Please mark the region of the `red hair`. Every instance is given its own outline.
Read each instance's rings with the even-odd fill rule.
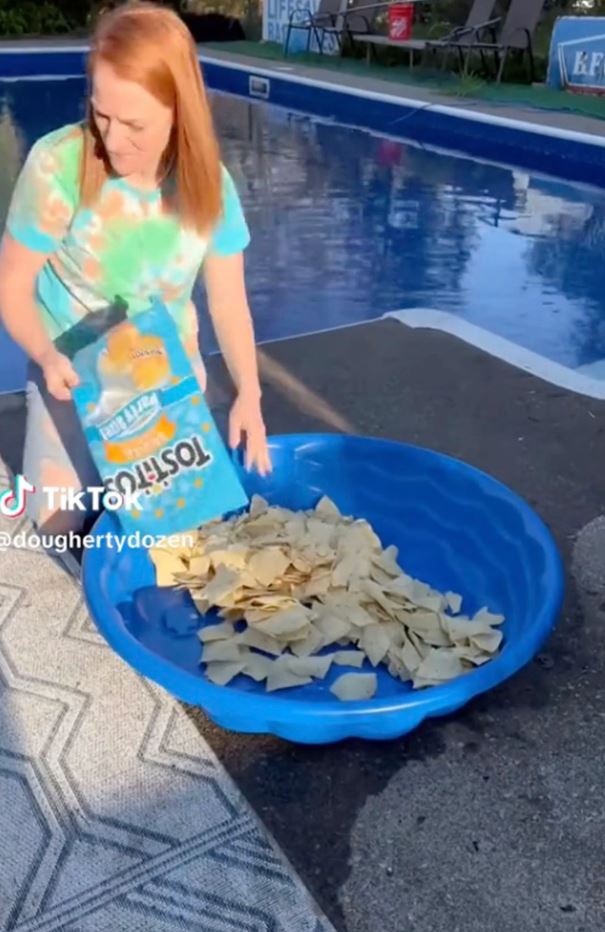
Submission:
[[[206,91],[202,80],[196,47],[188,29],[176,13],[169,9],[149,2],[130,2],[101,16],[94,34],[88,64],[89,78],[93,75],[95,65],[100,59],[110,64],[120,78],[139,84],[164,105],[173,109],[174,123],[170,141],[160,167],[166,170],[174,165],[176,180],[175,201],[168,206],[177,212],[184,225],[206,235],[218,221],[222,207],[222,181],[220,152]],[[81,197],[83,204],[91,206],[111,171],[94,119],[89,100],[84,131],[84,148],[81,166]]]

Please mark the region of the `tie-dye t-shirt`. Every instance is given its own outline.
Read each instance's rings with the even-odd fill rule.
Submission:
[[[175,214],[164,209],[160,190],[140,191],[120,177],[107,179],[92,210],[79,206],[79,167],[83,144],[82,126],[73,123],[41,137],[31,148],[16,184],[7,218],[7,229],[14,238],[33,250],[51,254],[37,278],[36,298],[49,335],[53,339],[70,332],[85,316],[117,304],[130,316],[147,307],[154,296],[164,302],[175,319],[180,335],[188,348],[197,341],[197,317],[191,295],[204,258],[210,254],[229,255],[245,249],[249,242],[249,233],[235,185],[228,171],[223,167],[223,214],[209,240],[182,226]]]

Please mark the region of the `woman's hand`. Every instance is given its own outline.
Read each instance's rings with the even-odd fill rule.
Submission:
[[[59,400],[71,400],[71,387],[79,385],[79,378],[68,357],[57,350],[53,347],[45,352],[38,361],[44,375],[49,393]]]
[[[265,475],[272,470],[260,400],[261,394],[252,319],[247,299],[244,275],[243,252],[225,255],[210,252],[204,262],[204,277],[208,299],[208,306],[214,330],[228,370],[239,394],[230,413],[229,442],[233,449],[241,445],[242,433],[246,433],[246,467],[248,471],[254,464],[261,475]]]
[[[231,448],[236,449],[240,444],[244,433],[246,437],[245,466],[248,471],[255,465],[260,474],[264,476],[273,470],[269,453],[265,426],[262,414],[259,392],[243,391],[239,392],[230,412],[229,427],[229,441]]]

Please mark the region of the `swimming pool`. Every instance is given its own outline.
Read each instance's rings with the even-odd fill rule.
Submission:
[[[367,321],[393,311],[416,308],[441,310],[571,369],[598,375],[605,352],[605,314],[602,298],[605,288],[605,191],[385,137],[222,93],[213,93],[213,104],[226,162],[237,181],[253,233],[247,257],[247,277],[258,339],[262,342]],[[0,157],[4,169],[0,189],[0,216],[3,222],[11,188],[25,153],[38,135],[81,116],[85,85],[83,79],[48,79],[38,82],[18,81],[0,85]],[[0,391],[16,390],[23,385],[24,357],[2,333]],[[204,351],[217,350],[198,289],[195,298],[200,310]]]

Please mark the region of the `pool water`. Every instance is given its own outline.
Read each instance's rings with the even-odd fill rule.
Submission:
[[[225,160],[238,185],[253,235],[246,262],[249,294],[258,340],[263,342],[375,319],[390,311],[419,307],[446,311],[575,370],[605,358],[605,191],[407,143],[402,143],[255,102],[215,93],[213,104]],[[25,154],[39,135],[82,116],[85,87],[84,79],[0,84],[0,217],[3,223],[12,187]],[[0,392],[23,387],[24,356],[4,334],[0,334]],[[204,351],[216,352],[216,344],[205,312],[202,288],[195,295],[201,318]]]

